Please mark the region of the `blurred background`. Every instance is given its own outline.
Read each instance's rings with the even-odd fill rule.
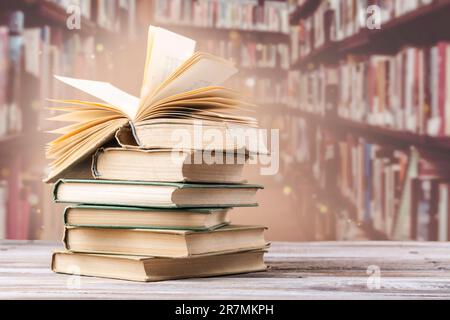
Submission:
[[[450,180],[450,49],[448,20],[450,16],[450,0],[293,0],[289,1],[233,0],[1,0],[0,5],[0,239],[60,239],[62,232],[61,206],[52,203],[52,188],[41,182],[46,173],[45,146],[53,137],[45,132],[53,127],[45,119],[51,115],[46,98],[76,98],[77,94],[52,79],[53,74],[110,82],[123,90],[138,95],[142,77],[149,23],[197,39],[197,49],[225,57],[238,65],[240,73],[228,84],[250,96],[259,106],[257,116],[263,128],[280,130],[280,170],[275,176],[260,176],[258,166],[248,166],[248,180],[266,186],[265,190],[259,193],[259,208],[234,209],[233,221],[239,223],[256,223],[269,226],[268,239],[272,241],[341,240],[410,240],[449,241],[450,224],[448,203]]]

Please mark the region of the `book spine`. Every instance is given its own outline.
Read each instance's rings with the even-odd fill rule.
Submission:
[[[447,43],[439,43],[438,46],[439,63],[438,70],[439,74],[438,97],[439,110],[438,114],[439,118],[439,123],[438,136],[445,136],[445,125],[446,109],[445,111],[446,103],[446,84],[447,78],[446,80],[447,60]]]
[[[91,171],[94,178],[95,179],[99,179],[101,176],[99,172],[98,171],[97,165],[99,157],[104,153],[104,148],[99,148],[94,154],[92,157]]]
[[[60,186],[65,182],[63,181],[65,180],[61,179],[57,181],[56,181],[53,188],[53,194],[52,192],[53,197],[53,201],[56,203],[60,202],[59,201],[58,196],[58,190]]]
[[[430,218],[429,226],[428,237],[427,241],[438,241],[439,225],[439,180],[435,179],[431,181],[430,208]]]
[[[70,227],[64,227],[63,237],[62,240],[65,250],[66,250],[70,251],[69,238],[69,231]]]
[[[438,240],[444,242],[448,241],[449,239],[450,224],[449,217],[449,184],[445,183],[441,183],[439,186],[439,193],[438,226]]]
[[[0,240],[2,239],[6,239],[7,233],[7,196],[8,198],[7,182],[5,181],[0,181]]]
[[[450,184],[446,184],[445,189],[446,198],[443,200],[444,205],[444,214],[443,212],[444,217],[442,222],[444,230],[445,230],[445,225],[446,223],[447,227],[446,237],[444,237],[445,240],[443,241],[449,241],[450,239]],[[444,222],[446,221],[447,223]]]
[[[71,209],[75,208],[73,206],[69,206],[65,208],[63,212],[63,222],[64,226],[68,226],[68,216],[70,213]]]
[[[22,229],[26,229],[29,227],[23,224],[23,208],[21,204],[21,190],[20,181],[21,159],[18,155],[12,159],[12,162],[9,169],[8,182],[8,194],[7,217],[7,233],[6,235],[7,239],[22,239],[23,234]]]
[[[410,187],[411,189],[411,208],[410,229],[410,239],[415,240],[418,238],[418,211],[420,200],[420,180],[418,179],[412,179]]]

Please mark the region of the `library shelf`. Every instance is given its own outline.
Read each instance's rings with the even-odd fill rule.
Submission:
[[[306,0],[303,5],[299,5],[295,7],[294,11],[290,14],[289,20],[291,25],[297,24],[301,20],[309,16],[316,11],[316,10],[319,6],[321,1],[317,0]]]
[[[289,34],[281,32],[269,31],[263,30],[241,29],[232,28],[234,29],[201,26],[197,26],[190,24],[182,24],[166,23],[156,22],[157,25],[173,32],[190,36],[194,35],[198,37],[209,39],[228,39],[231,37],[241,37],[245,39],[263,39],[269,42],[278,43],[284,43],[289,41]]]
[[[350,221],[363,232],[368,239],[372,241],[383,241],[391,239],[387,234],[382,231],[375,229],[371,223],[358,220],[357,209],[353,202],[338,191],[332,195],[333,201],[330,201],[330,192],[324,189],[311,174],[312,168],[310,171],[303,174],[305,178],[315,191],[316,195],[319,195],[319,200],[316,201],[318,205],[326,207],[328,213],[333,215],[335,220],[345,219]],[[346,214],[343,214],[345,210]]]
[[[338,61],[339,47],[339,43],[335,42],[329,42],[312,51],[307,55],[299,59],[292,65],[292,69],[300,69],[313,68],[317,63],[321,62],[331,62]]]
[[[66,27],[67,19],[69,15],[63,8],[52,2],[39,2],[34,5],[30,12],[33,11],[37,17],[45,21],[52,22],[56,25]],[[90,20],[82,16],[81,21],[81,28],[78,30],[72,30],[78,32],[84,34],[94,34],[96,31],[96,24]]]
[[[99,35],[102,37],[112,37],[117,36],[117,33],[104,28],[98,25],[93,21],[83,16],[81,18],[81,28],[72,30],[68,29],[66,25],[69,14],[64,8],[52,2],[33,0],[16,0],[12,2],[6,1],[0,2],[0,10],[5,12],[15,10],[20,10],[24,12],[26,17],[25,21],[26,27],[31,27],[47,25],[58,27],[69,32],[79,33],[80,35],[85,36]]]
[[[328,43],[314,50],[306,56],[298,59],[291,67],[304,69],[312,62],[319,62],[336,63],[348,54],[393,54],[403,47],[409,45],[421,46],[422,45],[430,45],[440,40],[450,40],[450,30],[448,27],[448,18],[450,14],[450,0],[438,0],[430,4],[391,20],[382,25],[380,29],[368,30],[370,29],[363,29],[357,33],[343,40]]]
[[[287,76],[288,70],[283,69],[278,67],[273,68],[271,67],[241,67],[237,66],[238,70],[239,68],[238,76],[248,77],[252,77],[257,76],[263,78],[281,77],[285,77]]]
[[[12,2],[7,1],[0,4],[0,9],[5,10],[22,10],[25,14],[27,18],[25,21],[26,25],[32,27],[38,25],[47,24],[60,27],[69,31],[77,32],[84,35],[90,35],[96,33],[96,24],[92,21],[83,16],[81,19],[81,28],[78,30],[71,30],[67,29],[66,24],[68,13],[66,13],[65,9],[52,2],[27,0],[17,0]]]
[[[345,209],[349,215],[350,219],[355,222],[356,226],[360,228],[370,240],[375,241],[383,241],[390,240],[390,238],[385,232],[378,230],[370,223],[363,221],[359,221],[357,217],[357,209],[355,205],[352,201],[345,197],[341,194],[338,194],[340,206],[341,206],[341,210]]]
[[[11,147],[14,145],[21,139],[22,135],[20,134],[9,134],[11,135],[7,135],[0,138],[0,154],[8,153],[11,151]]]
[[[8,156],[12,153],[22,153],[26,154],[30,152],[34,154],[39,153],[44,153],[45,148],[45,144],[51,141],[51,135],[43,132],[24,132],[22,133],[14,134],[0,138],[0,156]]]
[[[330,115],[324,116],[304,111],[300,109],[285,107],[289,114],[298,116],[304,118],[313,123],[323,126],[336,132],[345,134],[349,133],[364,137],[379,143],[393,146],[403,150],[408,150],[413,146],[432,155],[437,154],[442,157],[450,157],[450,137],[435,137],[404,131],[397,130],[379,126],[372,125],[352,120]]]

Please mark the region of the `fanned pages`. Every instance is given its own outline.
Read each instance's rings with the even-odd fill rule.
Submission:
[[[254,106],[243,99],[237,92],[220,86],[238,71],[230,61],[205,53],[194,53],[196,41],[157,27],[150,26],[148,36],[148,48],[140,99],[121,90],[108,83],[57,76],[57,79],[100,100],[96,102],[73,100],[52,100],[55,104],[51,109],[66,112],[49,120],[68,122],[73,123],[51,132],[62,135],[47,145],[47,158],[52,159],[51,171],[46,181],[53,182],[62,177],[73,166],[89,157],[99,148],[111,140],[119,129],[127,126],[136,127],[147,123],[151,125],[151,120],[168,121],[175,120],[206,121],[255,128],[257,124],[255,119],[245,114]],[[137,135],[135,140],[140,141]]]
[[[171,75],[175,68],[176,68],[183,64],[194,52],[196,44],[194,40],[184,37],[164,29],[150,26],[148,36],[148,44],[146,61],[144,73],[144,77],[141,90],[141,97],[144,97],[151,93],[156,87]]]

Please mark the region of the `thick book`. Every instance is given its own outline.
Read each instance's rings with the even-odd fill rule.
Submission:
[[[219,276],[255,272],[265,271],[267,267],[264,262],[264,250],[253,251],[233,253],[221,255],[208,255],[191,258],[185,258],[175,259],[117,255],[108,255],[88,254],[68,252],[63,251],[54,253],[52,259],[52,270],[57,273],[76,275],[100,277],[143,282],[159,281],[177,279]]]
[[[212,231],[199,232],[183,230],[120,229],[116,228],[88,228],[66,227],[63,240],[66,250],[76,252],[133,255],[178,258],[196,256],[206,254],[215,254],[260,249],[268,245],[264,238],[265,227],[253,226],[236,226],[232,225]]]
[[[194,184],[180,183],[146,182],[108,180],[59,180],[54,187],[54,202],[65,203],[124,206],[146,207],[163,208],[196,208],[200,207],[207,208],[236,207],[257,206],[256,197],[257,190],[264,188],[258,185],[242,184]]]
[[[151,119],[132,124],[122,127],[117,131],[115,136],[118,143],[123,147],[129,149],[163,149],[188,150],[214,151],[218,153],[222,152],[243,154],[247,151],[253,154],[268,154],[265,138],[261,134],[263,133],[255,126],[251,126],[240,123],[235,123],[223,121],[200,120],[196,118],[188,119],[182,119],[167,118],[163,119]]]
[[[100,147],[114,138],[117,131],[124,126],[141,127],[148,121],[159,119],[182,119],[214,122],[256,127],[258,122],[246,112],[254,106],[235,91],[221,86],[226,80],[238,72],[233,63],[207,53],[195,52],[195,41],[161,28],[149,26],[147,56],[140,98],[131,95],[107,83],[56,76],[60,81],[102,101],[92,102],[76,100],[53,100],[56,104],[52,109],[66,112],[49,120],[75,123],[51,132],[62,136],[48,144],[46,157],[52,160],[50,174],[45,181],[54,182],[59,178],[64,177],[67,170],[90,156]],[[137,140],[146,140],[140,137],[138,128]]]
[[[222,227],[230,223],[228,215],[229,209],[225,208],[221,209],[154,209],[131,207],[105,206],[96,206],[80,205],[76,206],[67,207],[64,212],[64,223],[66,226],[79,227],[118,228],[131,229],[177,229],[201,231],[212,230]]]
[[[106,149],[99,149],[93,158],[92,167],[92,174],[94,178],[104,180],[147,181],[211,183],[242,183],[242,172],[247,156],[244,154],[209,153],[207,155],[200,151],[152,150],[145,150],[139,149],[133,150],[121,148],[108,148]]]

